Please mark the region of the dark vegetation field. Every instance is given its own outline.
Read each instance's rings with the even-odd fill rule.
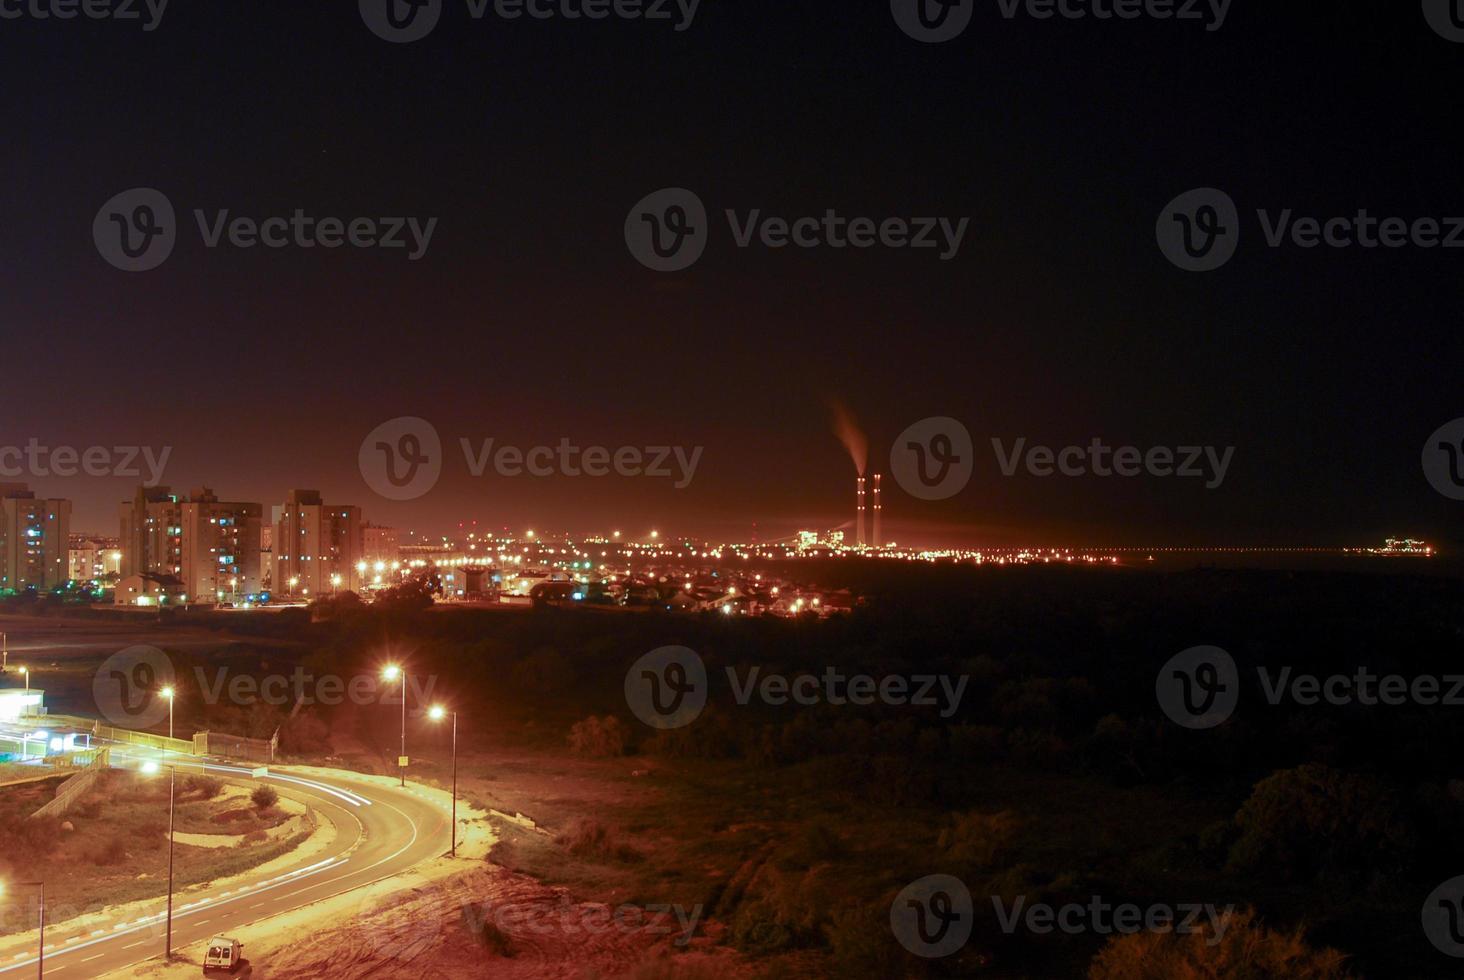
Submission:
[[[287,720],[288,706],[203,705],[190,669],[356,674],[399,659],[462,713],[462,785],[475,801],[535,818],[547,834],[505,829],[494,859],[604,901],[703,903],[719,937],[747,953],[772,976],[1456,977],[1457,966],[1430,947],[1418,924],[1425,895],[1464,869],[1464,707],[1269,706],[1255,677],[1258,664],[1310,673],[1450,674],[1464,640],[1464,587],[1449,575],[1410,576],[1401,564],[1396,573],[1040,569],[854,571],[870,600],[846,618],[798,621],[558,610],[349,609],[296,616],[223,617],[234,636],[215,651],[180,651],[180,725],[267,735],[279,725],[287,752],[387,770],[397,751],[394,708],[377,704],[306,708]],[[1230,902],[1253,913],[1218,947],[1151,936],[1109,943],[1104,936],[1003,934],[990,898],[1037,901]],[[945,719],[935,707],[737,705],[722,670],[766,672],[967,675],[960,711]],[[927,963],[905,953],[889,934],[889,903],[904,884],[934,872],[960,876],[976,898],[976,933],[961,955]],[[1190,732],[1165,719],[1154,700],[1155,673],[1175,652],[1204,643],[1226,648],[1240,664],[1244,684],[1236,716],[1214,731]],[[670,643],[698,650],[713,677],[709,709],[686,729],[655,733],[626,710],[624,672],[640,654]],[[408,725],[419,776],[446,784],[447,754],[443,731],[415,717]],[[279,645],[304,640],[299,658]]]

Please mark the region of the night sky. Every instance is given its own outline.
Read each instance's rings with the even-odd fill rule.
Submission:
[[[976,437],[976,475],[964,493],[943,503],[913,500],[886,478],[886,535],[913,543],[1374,544],[1386,535],[1457,539],[1459,506],[1429,488],[1419,462],[1426,437],[1464,412],[1459,381],[1463,250],[1266,248],[1255,210],[1414,218],[1464,215],[1459,128],[1450,102],[1464,84],[1464,48],[1431,31],[1416,3],[1313,5],[1235,2],[1218,32],[1200,22],[1003,19],[997,0],[978,3],[970,30],[948,44],[918,44],[896,26],[887,3],[703,1],[693,22],[472,20],[457,0],[425,40],[389,45],[365,28],[355,2],[174,3],[152,33],[135,22],[0,20],[6,179],[0,205],[1,444],[172,446],[165,483],[278,504],[290,487],[313,487],[383,523],[441,533],[468,519],[522,529],[683,533],[765,540],[852,517],[854,469],[830,426],[829,400],[844,401],[868,433],[872,469],[887,472],[891,440],[921,418],[953,415]],[[1001,477],[990,437],[1050,444],[1235,446],[1226,482]],[[512,443],[706,447],[695,480],[468,478],[458,438]],[[401,251],[204,248],[193,209],[236,214],[439,218],[428,254],[414,263]],[[780,215],[970,218],[963,246],[950,262],[929,251],[735,248],[724,209]],[[432,421],[450,452],[441,483],[421,500],[389,504],[373,494],[356,468],[360,442],[376,424],[407,414]],[[631,205],[665,186],[694,189],[713,216],[709,249],[689,271],[657,274],[633,259],[622,234]],[[160,269],[131,275],[107,265],[92,242],[92,220],[107,199],[134,186],[161,189],[179,212],[179,245]],[[1237,257],[1212,274],[1182,272],[1159,252],[1154,224],[1171,198],[1208,185],[1235,198],[1243,227]],[[75,529],[116,533],[116,508],[135,480],[28,478],[36,490],[76,500]]]

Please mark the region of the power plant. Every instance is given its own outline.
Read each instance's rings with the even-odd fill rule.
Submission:
[[[882,502],[881,473],[872,476],[873,486],[873,507],[872,538],[866,541],[866,478],[862,476],[857,477],[856,494],[857,501],[856,518],[856,545],[861,548],[868,545],[878,549],[881,545]]]

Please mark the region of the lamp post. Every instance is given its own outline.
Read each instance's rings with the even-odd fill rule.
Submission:
[[[169,737],[171,740],[174,736],[174,730],[173,711],[175,696],[175,689],[171,686],[166,686],[160,690],[160,695],[168,701],[169,731]]]
[[[168,843],[168,877],[165,946],[165,960],[171,960],[171,929],[173,909],[175,789],[176,766],[169,764],[168,768],[170,776],[169,796]],[[158,771],[159,763],[148,761],[143,764],[143,771],[150,774]]]
[[[452,711],[452,777],[451,856],[455,857],[456,845],[456,796],[457,774],[457,725],[458,715],[457,711]],[[439,721],[449,712],[441,706],[433,706],[429,712],[429,717],[435,721]]]
[[[44,938],[46,921],[45,917],[44,884],[42,880],[32,882],[16,882],[19,886],[37,888],[39,892],[38,901],[38,909],[39,931],[37,964],[38,968],[37,977],[44,977]],[[7,887],[4,883],[0,883],[0,897],[5,894]]]
[[[388,665],[384,670],[382,676],[389,681],[400,678],[401,684],[401,724],[400,753],[398,761],[401,779],[400,785],[404,788],[405,784],[406,753],[405,748],[406,683],[406,671],[397,665]]]
[[[29,669],[22,666],[21,671],[25,679],[25,692],[28,696],[30,690]]]

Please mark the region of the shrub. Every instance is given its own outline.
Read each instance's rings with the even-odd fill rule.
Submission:
[[[572,855],[593,860],[613,860],[627,862],[639,860],[641,855],[632,848],[618,841],[613,832],[595,819],[582,819],[575,826],[572,831],[558,838],[558,842],[566,846]]]
[[[1278,772],[1260,782],[1235,817],[1241,835],[1230,850],[1230,867],[1293,881],[1326,878],[1361,880],[1398,875],[1408,863],[1414,847],[1413,834],[1392,793],[1375,778],[1337,771],[1324,765],[1312,764]]]
[[[195,793],[205,800],[216,798],[222,790],[223,784],[219,779],[207,776],[189,776],[184,780],[183,789],[185,793]]]
[[[629,738],[626,726],[616,717],[607,715],[603,718],[591,716],[573,725],[569,737],[569,747],[575,755],[593,758],[617,757],[625,754]]]
[[[1218,941],[1207,923],[1201,931],[1187,934],[1144,932],[1111,939],[1093,960],[1088,973],[1089,980],[1350,980],[1354,976],[1346,967],[1346,955],[1328,948],[1315,949],[1307,945],[1301,929],[1288,933],[1271,932],[1248,911],[1233,913]]]
[[[123,862],[126,858],[126,847],[120,836],[112,836],[104,843],[88,853],[88,858],[93,865],[100,866],[114,866]]]
[[[259,812],[263,814],[275,806],[279,799],[278,793],[270,786],[260,786],[251,793],[250,800]]]
[[[957,814],[952,819],[952,823],[940,832],[938,843],[946,860],[971,870],[984,870],[993,867],[1008,848],[1019,824],[1013,812],[1003,811],[989,814],[973,811],[966,814]]]

